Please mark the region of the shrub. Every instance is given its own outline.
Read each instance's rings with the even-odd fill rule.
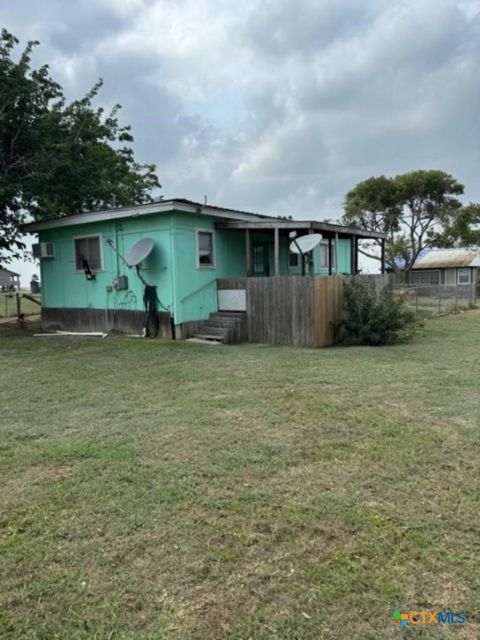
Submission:
[[[415,326],[415,318],[413,313],[407,308],[403,299],[394,299],[390,290],[386,288],[378,295],[373,285],[368,279],[361,276],[357,276],[348,281],[345,287],[344,318],[341,324],[344,330],[346,341],[354,344],[377,345],[387,344],[407,339],[412,336]]]

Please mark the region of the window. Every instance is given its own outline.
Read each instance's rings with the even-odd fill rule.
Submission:
[[[322,240],[319,246],[319,268],[329,268],[330,261],[329,256],[329,244],[328,240]],[[336,253],[335,242],[332,242],[331,247],[331,255],[332,269],[335,270],[336,266]]]
[[[214,256],[213,233],[212,231],[203,231],[197,230],[197,268],[214,268]]]
[[[91,236],[89,237],[76,238],[74,241],[75,245],[75,262],[77,271],[83,271],[84,267],[84,261],[88,262],[88,266],[91,271],[99,271],[103,269],[102,261],[101,236]]]
[[[329,264],[329,246],[328,241],[322,241],[319,245],[319,268],[328,268]]]
[[[297,253],[289,252],[289,267],[292,268],[297,268],[299,265],[299,254]]]
[[[268,259],[265,245],[261,244],[257,244],[252,246],[253,270],[254,275],[267,276],[269,275]]]
[[[440,271],[436,270],[412,270],[410,273],[410,284],[417,286],[440,285]]]
[[[457,270],[457,280],[458,284],[470,284],[471,282],[471,270],[468,268],[461,268]]]

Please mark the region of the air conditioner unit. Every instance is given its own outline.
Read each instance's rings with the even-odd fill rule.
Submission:
[[[43,258],[54,257],[55,253],[54,244],[51,242],[41,242],[32,245],[32,252],[34,258]]]

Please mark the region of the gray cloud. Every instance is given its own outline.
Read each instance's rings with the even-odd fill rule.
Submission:
[[[242,4],[213,0],[81,0],[75,3],[48,0],[36,3],[21,0],[0,5],[0,21],[24,41],[35,37],[43,42],[34,60],[51,63],[52,73],[65,87],[70,98],[83,93],[101,76],[106,81],[99,100],[106,107],[122,103],[121,120],[132,125],[138,162],[156,162],[165,194],[202,198],[204,193],[225,205],[318,218],[340,216],[344,195],[356,182],[374,174],[391,174],[423,167],[447,169],[467,185],[467,199],[480,199],[480,187],[477,180],[480,88],[477,79],[477,63],[480,53],[480,3],[476,0],[371,0],[306,0],[300,4],[285,0],[249,0]]]
[[[245,37],[256,48],[274,56],[287,56],[310,52],[317,52],[334,42],[351,37],[372,20],[378,7],[387,3],[377,2],[363,2],[356,0],[345,0],[341,2],[320,2],[316,0],[305,0],[301,6],[289,0],[264,0],[253,4],[245,26]]]

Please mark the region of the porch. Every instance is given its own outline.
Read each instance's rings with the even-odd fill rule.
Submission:
[[[385,238],[384,234],[318,221],[273,220],[269,219],[264,221],[222,221],[215,223],[218,230],[236,230],[244,233],[245,247],[245,276],[264,277],[290,275],[349,275],[359,273],[359,243],[363,240],[377,240],[380,246],[381,258],[381,273],[385,273]],[[289,253],[289,245],[294,238],[313,233],[321,234],[322,242],[308,255],[303,256]]]

